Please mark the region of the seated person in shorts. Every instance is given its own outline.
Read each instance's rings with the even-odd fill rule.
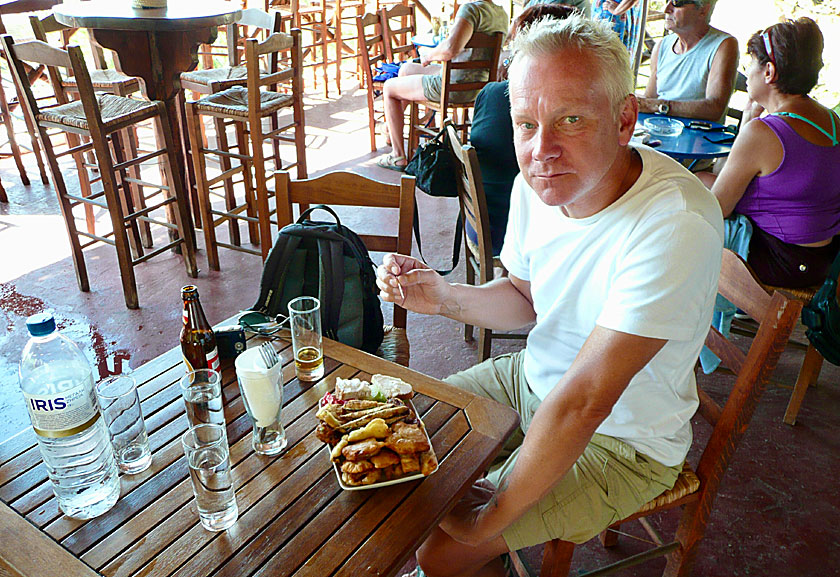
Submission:
[[[383,86],[385,119],[392,149],[391,153],[380,158],[376,163],[381,167],[403,172],[407,163],[405,145],[403,137],[405,108],[413,101],[441,101],[441,65],[431,63],[453,60],[459,62],[475,59],[487,59],[486,49],[464,50],[474,32],[490,34],[507,32],[508,17],[504,9],[490,0],[473,0],[460,6],[449,35],[438,46],[421,54],[420,63],[404,63],[400,68],[398,77],[387,80]],[[488,80],[486,70],[455,70],[450,80],[453,84]],[[478,93],[459,92],[453,102],[472,101]]]
[[[791,288],[809,287],[823,282],[840,246],[840,143],[840,117],[808,96],[817,81],[822,66],[823,36],[817,24],[808,17],[773,25],[750,37],[747,50],[753,60],[747,72],[747,89],[750,100],[744,115],[744,123],[721,174],[697,173],[719,200],[725,217],[744,215],[752,224],[746,258],[760,280],[767,284]],[[735,236],[727,235],[727,242],[736,242]]]
[[[678,163],[649,148],[629,146],[638,114],[628,53],[607,23],[575,16],[562,20],[543,20],[517,34],[509,76],[514,142],[521,173],[514,183],[507,232],[500,259],[511,275],[480,286],[450,284],[416,258],[388,253],[376,273],[381,298],[420,313],[444,315],[459,322],[506,331],[536,322],[523,351],[494,358],[447,379],[449,383],[516,408],[522,427],[506,445],[504,454],[432,533],[417,553],[419,564],[428,577],[456,575],[504,575],[501,554],[558,538],[579,543],[586,541],[674,485],[691,444],[691,418],[699,404],[693,370],[710,324],[721,262],[723,226],[719,205],[709,191]]]
[[[640,112],[657,113],[715,121],[723,121],[734,86],[738,62],[738,47],[736,38],[709,25],[710,19],[717,0],[669,0],[664,8],[665,18],[664,23],[666,31],[672,32],[656,44],[651,55],[651,72],[644,96],[639,102]]]

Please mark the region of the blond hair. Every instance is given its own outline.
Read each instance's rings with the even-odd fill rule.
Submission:
[[[588,19],[577,13],[563,20],[544,18],[520,30],[513,41],[511,67],[523,58],[550,55],[566,50],[575,50],[589,54],[599,63],[599,74],[603,81],[616,118],[626,98],[634,89],[634,81],[628,52],[607,21]]]

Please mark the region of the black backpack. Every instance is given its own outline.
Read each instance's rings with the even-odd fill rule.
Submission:
[[[364,244],[356,233],[341,224],[336,212],[324,205],[317,205],[303,212],[297,222],[281,229],[264,265],[260,286],[260,297],[251,309],[271,316],[288,314],[287,303],[299,296],[315,296],[321,301],[322,330],[325,336],[370,353],[375,353],[383,339],[383,317],[375,280],[375,266]],[[335,223],[310,221],[306,218],[316,209],[326,210],[335,218]]]

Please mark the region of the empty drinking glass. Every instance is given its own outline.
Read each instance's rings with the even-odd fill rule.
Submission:
[[[128,474],[136,474],[148,468],[152,461],[147,432],[143,418],[135,379],[130,376],[120,375],[102,380],[96,385],[95,389],[102,416],[108,429],[118,466],[121,471]]]
[[[190,477],[200,519],[202,526],[211,531],[222,531],[234,524],[239,516],[232,482],[229,449],[224,425],[210,424],[200,424],[189,428],[182,437],[182,443],[189,467]]]
[[[210,369],[201,369],[190,371],[181,378],[180,385],[186,408],[189,425],[196,425],[204,423],[208,423],[224,425],[225,422],[221,389],[221,377],[217,371]]]

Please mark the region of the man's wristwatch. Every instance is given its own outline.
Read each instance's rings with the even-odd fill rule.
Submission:
[[[666,115],[668,114],[670,110],[670,106],[667,101],[661,101],[657,108],[657,113],[660,114]]]

